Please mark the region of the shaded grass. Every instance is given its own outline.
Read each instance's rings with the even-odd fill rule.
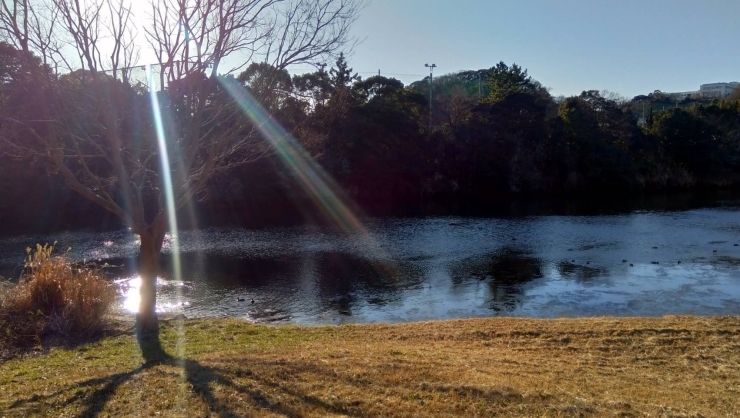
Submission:
[[[99,415],[234,416],[638,416],[740,416],[740,317],[668,317],[660,318],[606,318],[554,320],[494,318],[387,325],[383,324],[330,327],[275,327],[252,325],[236,320],[169,321],[163,324],[160,341],[138,343],[133,335],[113,337],[72,349],[58,348],[44,355],[0,363],[0,416],[95,416]]]

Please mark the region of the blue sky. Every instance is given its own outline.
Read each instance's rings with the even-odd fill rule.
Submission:
[[[589,89],[610,90],[629,97],[658,89],[669,92],[698,89],[699,84],[720,81],[740,81],[740,0],[408,0],[373,0],[364,10],[353,28],[355,35],[363,40],[350,57],[350,65],[365,78],[379,71],[407,83],[421,78],[428,73],[423,63],[437,63],[436,75],[467,69],[489,68],[499,61],[514,62],[528,69],[531,76],[552,89],[554,95],[573,95]]]

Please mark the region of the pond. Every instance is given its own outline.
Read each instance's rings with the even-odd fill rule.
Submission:
[[[341,234],[327,227],[309,226],[268,228],[256,230],[219,228],[179,232],[182,278],[174,278],[170,242],[165,243],[162,274],[158,282],[159,311],[183,312],[187,317],[233,316],[259,322],[311,324],[331,324],[351,322],[391,322],[493,316],[560,317],[604,316],[653,316],[669,314],[740,315],[740,204],[731,202],[718,207],[679,211],[635,212],[613,215],[579,216],[372,218],[363,222],[368,234]],[[130,312],[136,309],[138,291],[133,259],[137,250],[137,237],[125,231],[103,233],[81,232],[0,238],[0,275],[18,277],[26,246],[39,242],[54,242],[74,260],[102,260],[118,267],[109,270],[120,287],[119,309]]]

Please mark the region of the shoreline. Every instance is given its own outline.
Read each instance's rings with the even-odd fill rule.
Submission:
[[[578,192],[569,194],[556,193],[528,194],[495,194],[486,193],[461,196],[440,196],[426,199],[413,205],[388,206],[384,205],[357,204],[363,216],[362,220],[398,218],[407,219],[420,218],[499,218],[537,216],[582,216],[627,214],[637,212],[651,212],[680,211],[720,207],[726,202],[740,200],[740,184],[732,187],[709,189],[700,187],[639,191]],[[275,218],[271,213],[251,213],[249,218],[219,212],[217,205],[207,211],[210,215],[195,222],[185,222],[179,225],[180,230],[185,231],[208,229],[237,229],[258,230],[270,228],[312,226],[325,227],[333,224],[319,216],[308,216],[296,208],[283,208],[288,211]],[[107,233],[127,230],[126,226],[110,216],[105,210],[97,208],[93,205],[91,210],[100,211],[96,216],[106,220],[101,225],[91,224],[64,223],[49,228],[16,227],[12,229],[0,229],[0,240],[29,236],[83,233]]]
[[[631,315],[625,316],[606,315],[596,316],[531,317],[527,316],[482,316],[415,320],[391,322],[384,321],[368,322],[322,323],[295,323],[288,320],[264,321],[251,321],[246,317],[229,316],[189,317],[183,312],[166,312],[158,314],[159,322],[168,323],[177,321],[194,322],[205,322],[234,321],[253,326],[280,327],[309,328],[355,326],[395,326],[433,324],[437,324],[449,322],[485,321],[538,322],[561,322],[602,321],[607,320],[616,321],[637,322],[659,320],[671,320],[679,318],[702,319],[700,318],[714,319],[737,318],[740,327],[740,314],[734,315],[670,314],[648,316]],[[112,314],[111,318],[113,322],[125,324],[135,324],[135,314]]]

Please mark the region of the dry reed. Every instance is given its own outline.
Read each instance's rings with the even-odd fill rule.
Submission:
[[[103,275],[100,269],[87,263],[81,265],[70,262],[64,255],[54,255],[54,245],[37,245],[35,249],[28,248],[24,271],[17,285],[6,288],[0,296],[0,331],[4,335],[2,340],[6,345],[17,346],[39,345],[45,337],[54,336],[66,339],[82,339],[87,338],[101,331],[104,327],[116,297],[116,289]]]

